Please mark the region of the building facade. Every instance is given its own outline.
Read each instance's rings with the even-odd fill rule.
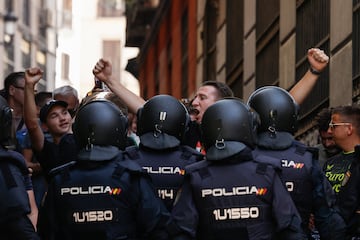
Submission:
[[[32,66],[40,66],[44,71],[44,76],[38,85],[38,91],[53,89],[55,81],[55,68],[57,40],[57,29],[56,25],[57,19],[57,11],[56,0],[36,0],[32,1],[16,0],[0,0],[1,11],[0,28],[0,54],[2,61],[0,65],[0,79],[3,79],[10,73],[14,71],[21,71]],[[6,28],[7,16],[11,16],[14,21],[13,32],[9,33]],[[0,83],[0,88],[3,88],[3,80]]]
[[[38,66],[44,70],[44,76],[37,86],[37,91],[51,91],[55,88],[65,85],[70,85],[77,89],[81,100],[94,86],[94,80],[92,69],[97,61],[102,57],[110,60],[113,66],[113,75],[131,90],[139,95],[139,84],[137,79],[131,74],[125,70],[129,58],[135,57],[138,52],[138,48],[125,48],[125,31],[126,27],[125,0],[38,0],[0,0],[0,28],[0,56],[2,56],[2,64],[0,64],[0,76],[3,80],[8,74],[14,71],[21,71],[32,66]],[[6,29],[7,16],[15,17],[13,33],[9,34]],[[3,81],[0,81],[0,88],[3,88]]]
[[[92,89],[94,85],[94,77],[92,73],[93,67],[100,58],[104,58],[112,62],[113,68],[113,76],[115,77],[135,93],[139,95],[139,85],[137,79],[132,75],[125,71],[128,59],[136,56],[138,49],[125,48],[125,31],[126,25],[125,8],[125,4],[124,0],[58,0],[58,7],[62,9],[62,13],[59,17],[57,57],[56,67],[57,71],[56,80],[56,87],[64,85],[70,85],[77,89],[79,94],[79,98],[85,97],[86,93]]]
[[[318,138],[313,119],[320,109],[324,107],[348,104],[359,102],[360,60],[360,0],[196,0],[164,0],[159,1],[151,23],[147,23],[142,42],[137,42],[141,49],[138,57],[140,89],[142,97],[147,98],[159,93],[171,94],[178,98],[192,97],[197,88],[205,80],[216,80],[225,82],[231,87],[236,96],[246,100],[255,89],[265,85],[275,85],[289,89],[302,77],[309,67],[306,56],[308,49],[314,47],[322,48],[330,57],[329,67],[323,72],[311,94],[301,106],[300,127],[296,136],[309,144],[317,144]],[[153,5],[154,1],[136,1],[144,7]],[[128,22],[128,28],[132,26],[135,22]]]

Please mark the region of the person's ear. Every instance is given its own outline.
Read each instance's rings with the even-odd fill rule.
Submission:
[[[354,134],[354,130],[355,132],[356,130],[353,125],[354,124],[349,124],[346,126],[344,127],[347,127],[347,131],[346,129],[348,135],[350,135]]]

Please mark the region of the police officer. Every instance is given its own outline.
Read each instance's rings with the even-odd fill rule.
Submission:
[[[255,156],[260,154],[270,156],[277,160],[272,163],[281,170],[281,179],[286,186],[302,218],[302,228],[305,234],[309,237],[310,231],[308,225],[311,212],[315,214],[315,220],[322,239],[343,239],[344,229],[344,223],[338,212],[331,207],[334,205],[334,195],[329,184],[321,170],[315,153],[303,144],[294,140],[293,135],[297,129],[298,115],[299,108],[297,104],[289,93],[283,89],[275,86],[265,86],[252,93],[247,104],[259,114],[261,120],[261,124],[258,129],[258,144],[254,152]]]
[[[206,152],[206,160],[198,162],[187,167],[184,184],[172,212],[173,217],[182,232],[174,239],[246,239],[250,240],[261,239],[273,239],[274,232],[281,232],[282,236],[277,239],[300,239],[300,218],[289,194],[281,182],[273,167],[268,164],[255,162],[252,156],[252,149],[255,143],[257,120],[257,115],[238,99],[224,99],[216,102],[205,111],[202,121],[201,128],[203,135],[203,142]]]
[[[160,197],[164,202],[169,210],[171,210],[176,195],[179,188],[183,181],[184,171],[185,166],[203,159],[203,155],[189,146],[182,146],[181,142],[183,138],[190,119],[186,107],[174,97],[167,95],[157,95],[148,100],[138,112],[137,133],[140,137],[140,144],[138,149],[136,146],[126,148],[126,156],[138,162],[142,167],[146,171],[150,174],[155,188]]]
[[[73,127],[74,135],[80,150],[76,161],[52,170],[53,178],[44,205],[44,209],[40,217],[40,230],[44,239],[160,239],[167,239],[165,228],[169,218],[169,213],[150,185],[148,177],[143,173],[141,167],[133,161],[124,160],[122,152],[126,142],[127,118],[116,105],[106,100],[97,99],[86,104],[79,109]]]
[[[12,111],[5,99],[0,96],[0,196],[0,239],[39,239],[39,236],[36,234],[34,226],[27,215],[31,213],[31,208],[29,202],[28,189],[31,184],[29,173],[22,155],[9,149],[15,148],[12,142]]]

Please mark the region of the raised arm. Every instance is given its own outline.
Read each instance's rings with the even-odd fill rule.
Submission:
[[[43,71],[39,68],[35,67],[36,68],[30,68],[25,71],[25,78],[24,101],[24,121],[29,133],[29,134],[33,149],[36,151],[41,151],[43,147],[44,143],[44,135],[38,120],[36,104],[35,103],[34,89],[36,84],[41,79]]]
[[[110,62],[104,59],[100,59],[96,64],[93,69],[93,73],[95,77],[106,84],[112,92],[118,96],[127,106],[130,112],[137,113],[137,110],[143,106],[145,102],[145,100],[138,96],[134,93],[129,90],[125,87],[118,81],[112,77],[112,66]]]
[[[308,50],[307,56],[310,66],[309,70],[305,74],[302,79],[297,82],[289,92],[294,98],[296,102],[300,105],[303,103],[306,98],[310,93],[314,87],[318,78],[319,78],[319,74],[315,73],[321,73],[325,68],[328,64],[329,58],[324,52],[324,51],[317,48],[312,48]],[[310,67],[314,71],[312,72],[310,71]]]

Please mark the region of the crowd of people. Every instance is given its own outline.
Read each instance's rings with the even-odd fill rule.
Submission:
[[[125,88],[112,74],[112,64],[104,58],[98,61],[93,68],[94,77],[106,85],[106,90],[95,87],[81,100],[72,86],[62,86],[51,92],[36,92],[36,85],[42,77],[43,71],[37,67],[28,68],[23,72],[15,72],[6,77],[0,99],[0,183],[1,239],[247,239],[251,240],[266,239],[342,239],[351,240],[360,239],[360,107],[353,105],[323,109],[315,119],[321,140],[319,146],[308,146],[295,139],[301,104],[309,94],[330,59],[321,49],[313,48],[308,51],[309,70],[290,91],[274,86],[265,86],[255,90],[246,102],[237,98],[225,83],[217,81],[205,81],[187,106],[173,96],[162,94],[145,100]]]

